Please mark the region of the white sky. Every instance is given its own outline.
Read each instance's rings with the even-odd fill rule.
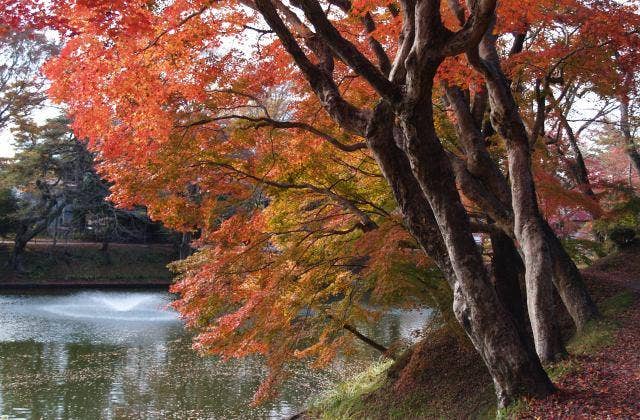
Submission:
[[[5,128],[4,130],[0,130],[0,157],[13,157],[15,153],[13,145],[13,136],[9,128]],[[41,108],[34,112],[33,117],[38,124],[43,124],[47,119],[55,117],[61,114],[62,112],[61,108],[52,104],[48,102]]]

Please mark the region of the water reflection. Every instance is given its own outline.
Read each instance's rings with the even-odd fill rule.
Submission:
[[[312,396],[339,378],[336,372],[319,372],[300,367],[290,382],[286,384],[280,400],[257,408],[247,407],[252,395],[265,373],[264,366],[256,359],[222,363],[215,358],[201,358],[191,349],[189,337],[175,313],[165,309],[171,298],[167,293],[143,291],[111,292],[92,291],[69,294],[0,295],[0,415],[7,415],[11,418],[82,419],[121,419],[280,418],[294,414]],[[411,338],[414,330],[422,327],[429,315],[426,311],[399,311],[383,317],[377,330],[371,332],[380,342],[389,342],[398,337]],[[363,360],[346,363],[352,365]]]

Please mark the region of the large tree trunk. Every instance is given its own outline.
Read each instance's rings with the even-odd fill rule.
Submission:
[[[525,264],[525,278],[527,294],[527,307],[533,332],[536,349],[542,361],[556,360],[558,355],[565,354],[554,310],[553,299],[554,292],[552,278],[553,261],[550,249],[547,245],[543,227],[545,223],[538,210],[533,180],[530,169],[531,164],[528,141],[525,130],[519,148],[512,142],[508,145],[509,155],[509,173],[511,181],[511,192],[507,188],[507,183],[495,164],[489,157],[479,128],[474,120],[470,118],[469,106],[458,89],[449,88],[447,95],[456,114],[458,131],[467,155],[467,171],[462,168],[457,168],[456,175],[464,190],[472,194],[473,198],[493,217],[499,217],[498,222],[506,234],[517,239],[520,244]],[[482,183],[465,178],[465,172],[490,180],[487,184],[490,189],[489,194],[481,194]],[[500,124],[496,124],[496,128],[504,130],[506,125],[513,124],[505,114]],[[489,87],[489,95],[495,109],[495,100]]]
[[[492,124],[506,141],[508,149],[513,208],[515,217],[515,234],[523,251],[527,271],[528,303],[528,308],[533,328],[538,353],[543,360],[552,360],[563,351],[555,320],[549,317],[553,307],[553,291],[550,285],[552,280],[578,328],[582,327],[587,319],[597,316],[597,312],[581,279],[580,275],[539,211],[531,169],[531,160],[528,137],[518,109],[506,79],[500,68],[495,49],[495,38],[489,35],[483,41],[481,51],[482,57],[471,55],[470,59],[485,76],[490,97]]]
[[[515,234],[520,244],[524,256],[527,305],[528,313],[532,328],[536,350],[540,359],[544,362],[554,361],[565,352],[558,325],[554,301],[553,268],[553,259],[543,228],[542,218],[537,212],[537,205],[533,181],[529,170],[528,141],[520,144],[508,146],[509,164],[509,169],[512,186],[513,205],[515,220]]]
[[[452,108],[456,114],[456,128],[465,151],[466,161],[456,158],[452,158],[458,183],[466,196],[470,198],[486,212],[509,237],[515,238],[512,199],[508,184],[493,161],[487,158],[488,154],[480,128],[474,120],[467,100],[459,88],[447,88],[447,97]],[[540,216],[541,224],[547,236],[548,244],[553,261],[553,281],[577,328],[581,329],[591,319],[598,316],[598,312],[585,287],[580,273],[545,220]]]
[[[471,233],[466,213],[460,201],[447,158],[436,154],[418,162],[410,162],[392,138],[394,115],[383,104],[378,106],[367,137],[370,146],[403,211],[408,228],[418,241],[438,263],[445,273],[454,293],[454,314],[478,351],[482,356],[494,380],[499,405],[507,405],[522,395],[543,396],[553,391],[553,387],[536,356],[531,350],[512,317],[499,300],[489,281],[477,247]],[[423,117],[427,122],[431,116],[416,112],[408,117],[413,125]],[[418,173],[430,188],[422,188],[412,175]],[[429,191],[428,202],[425,198],[425,190]],[[417,154],[425,150],[412,150]]]
[[[523,331],[527,331],[529,322],[526,313],[526,306],[521,290],[521,283],[524,284],[525,268],[520,255],[513,241],[513,212],[511,206],[511,195],[508,184],[496,163],[491,158],[487,149],[481,126],[486,108],[487,97],[486,92],[476,94],[472,106],[469,100],[469,91],[465,92],[458,87],[447,86],[446,91],[446,100],[456,115],[455,128],[466,159],[461,159],[451,156],[451,160],[454,170],[456,181],[464,194],[475,202],[491,218],[490,223],[498,222],[496,226],[503,230],[490,231],[490,236],[493,253],[491,266],[495,289],[500,299]]]
[[[580,272],[556,235],[546,221],[543,225],[554,262],[553,268],[554,274],[553,281],[562,301],[573,321],[578,331],[582,330],[588,322],[599,317],[599,312],[587,289]]]
[[[410,148],[413,152],[411,166],[405,154],[396,144],[394,134],[399,128],[393,125],[397,114],[386,101],[390,98],[395,107],[403,95],[399,80],[403,78],[402,65],[416,58],[409,59],[406,54],[422,47],[424,37],[432,33],[427,29],[434,19],[439,19],[439,5],[425,1],[412,5],[403,3],[403,12],[409,16],[402,24],[406,26],[416,22],[415,39],[411,36],[414,31],[409,27],[405,28],[406,41],[400,49],[389,78],[379,73],[351,43],[343,39],[327,19],[323,9],[313,1],[301,1],[300,5],[321,39],[327,42],[330,52],[317,43],[306,43],[320,61],[318,66],[309,60],[278,14],[272,2],[265,0],[256,0],[256,6],[294,60],[330,116],[345,129],[365,137],[402,210],[408,228],[425,250],[436,252],[433,257],[442,267],[453,290],[455,315],[483,358],[494,380],[499,406],[505,406],[520,396],[544,396],[553,391],[553,387],[535,354],[526,344],[510,314],[504,309],[491,285],[470,231],[466,213],[460,202],[447,157],[438,142],[436,152],[433,156],[428,144],[426,148]],[[333,52],[359,74],[366,74],[373,87],[384,99],[375,109],[373,118],[344,101],[331,76],[333,69]],[[428,115],[421,115],[423,103],[414,103],[408,114],[401,115],[404,133],[416,134],[421,128],[413,125],[422,118],[433,124],[430,93],[422,96],[428,106]],[[433,28],[446,35],[440,21]],[[418,183],[411,173],[427,176],[420,178]],[[422,75],[414,71],[407,79]],[[489,1],[487,7],[493,12],[493,5]],[[434,70],[429,76],[432,84]],[[296,22],[298,17],[289,17]]]

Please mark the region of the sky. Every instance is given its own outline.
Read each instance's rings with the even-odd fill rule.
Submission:
[[[11,147],[10,140],[4,130],[1,134],[0,141],[0,157],[12,157],[13,155],[13,148]]]
[[[13,137],[9,127],[0,131],[0,157],[14,157]],[[47,102],[43,107],[34,112],[34,118],[37,123],[40,124],[44,123],[47,119],[52,118],[58,115],[62,112],[59,107]]]

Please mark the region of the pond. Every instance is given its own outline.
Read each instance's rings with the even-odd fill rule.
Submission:
[[[257,407],[248,407],[251,397],[266,372],[259,358],[223,362],[214,357],[200,357],[191,347],[191,335],[186,331],[176,313],[166,307],[173,297],[165,292],[149,290],[121,291],[93,291],[38,293],[0,294],[0,417],[12,419],[180,419],[286,418],[298,412],[312,396],[379,357],[374,352],[365,352],[356,359],[337,361],[333,369],[319,372],[302,365],[296,368],[295,375],[285,385],[281,394],[276,400]],[[370,334],[385,344],[399,337],[414,341],[416,331],[423,327],[431,315],[430,310],[410,311],[395,310],[386,314]]]

